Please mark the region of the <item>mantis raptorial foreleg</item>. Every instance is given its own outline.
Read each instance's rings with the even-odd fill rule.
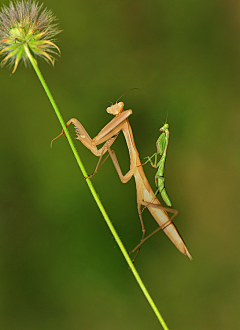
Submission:
[[[157,152],[155,153],[151,156],[152,157],[148,156],[147,156],[142,159],[147,159],[147,160],[146,162],[142,164],[142,166],[148,163],[149,162],[150,162],[152,167],[156,168],[157,166],[156,167],[157,161],[157,156],[158,156]],[[151,158],[152,160],[153,157],[155,157],[155,161],[153,162],[152,162]]]
[[[83,126],[77,119],[73,118],[66,123],[66,127],[67,127],[72,123],[74,126],[77,135],[76,139],[80,141],[95,155],[101,157],[107,152],[107,146],[109,146],[114,142],[117,137],[118,133],[110,137],[100,149],[97,149],[96,145],[88,134],[84,127]],[[62,135],[65,135],[63,130],[58,136],[51,141],[51,147],[54,140],[55,140]]]
[[[66,123],[66,128],[72,123],[74,126],[77,135],[76,139],[80,141],[96,156],[100,157],[96,167],[93,173],[88,177],[92,177],[96,173],[100,166],[105,162],[109,155],[105,158],[101,165],[100,165],[101,160],[103,155],[107,152],[108,148],[112,145],[121,130],[120,123],[132,114],[132,110],[127,110],[129,111],[125,111],[111,120],[99,133],[95,138],[91,139],[87,132],[81,123],[77,119],[73,118]],[[61,134],[60,134],[55,138],[51,141],[51,147],[54,140],[55,140],[62,135],[65,135],[63,130]],[[96,146],[104,142],[105,142],[103,146],[99,149]]]

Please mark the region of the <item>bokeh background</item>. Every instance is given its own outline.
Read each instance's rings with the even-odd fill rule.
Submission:
[[[240,5],[238,1],[105,1],[51,1],[44,3],[58,18],[62,32],[57,38],[62,54],[54,68],[40,61],[39,65],[65,120],[76,116],[93,138],[111,118],[104,109],[130,88],[139,87],[123,97],[126,109],[134,109],[130,121],[141,158],[153,154],[160,127],[168,115],[170,138],[165,174],[167,190],[174,206],[180,212],[175,222],[193,257],[192,262],[182,255],[161,231],[145,243],[136,262],[137,269],[170,329],[187,330],[239,329],[240,283],[239,241],[240,229],[239,185],[240,177],[239,135],[240,109]],[[0,170],[0,326],[3,330],[128,329],[160,329],[161,327],[130,272],[89,191],[66,140],[62,136],[50,150],[50,142],[62,129],[33,69],[20,66],[12,77],[8,68],[1,69],[0,90],[1,109]],[[127,250],[131,250],[140,240],[141,228],[137,211],[134,179],[123,185],[109,159],[92,181]],[[129,156],[122,133],[113,145],[124,173],[129,169]],[[92,173],[98,160],[79,142],[75,143],[88,173]],[[157,227],[154,220],[146,210],[143,216],[148,233]],[[146,164],[145,172],[153,188],[155,170]]]

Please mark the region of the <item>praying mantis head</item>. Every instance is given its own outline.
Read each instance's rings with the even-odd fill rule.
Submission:
[[[159,130],[159,131],[164,132],[167,130],[168,130],[169,126],[169,124],[165,123],[164,126],[162,126]]]
[[[139,89],[137,88],[133,88],[129,90],[123,94],[117,99],[116,103],[111,105],[111,106],[106,109],[106,111],[110,114],[117,116],[120,115],[123,110],[124,106],[124,103],[122,102],[118,102],[122,97],[123,96],[130,91],[134,89]]]
[[[122,102],[117,103],[116,101],[116,104],[112,104],[111,106],[106,109],[106,110],[109,114],[116,115],[116,116],[120,114],[123,110],[124,106],[124,103]]]

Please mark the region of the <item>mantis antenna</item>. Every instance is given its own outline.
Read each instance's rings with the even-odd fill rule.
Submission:
[[[126,94],[132,90],[136,89],[141,90],[138,88],[132,88],[130,89],[124,93],[117,99],[116,103]]]

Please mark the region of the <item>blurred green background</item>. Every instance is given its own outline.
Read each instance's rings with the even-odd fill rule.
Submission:
[[[153,154],[160,127],[168,115],[170,127],[170,142],[165,173],[167,191],[179,214],[175,222],[193,257],[192,263],[182,255],[161,231],[145,243],[136,262],[137,269],[170,329],[187,330],[239,329],[240,269],[239,255],[240,213],[239,199],[240,159],[239,153],[240,93],[240,4],[233,1],[112,1],[51,1],[44,3],[58,18],[62,32],[57,39],[62,55],[53,68],[40,60],[39,65],[65,120],[77,117],[93,138],[112,117],[105,111],[109,101],[115,102],[127,89],[138,87],[140,91],[132,91],[123,97],[126,109],[134,109],[130,121],[141,158]],[[86,185],[67,142],[63,137],[55,142],[52,151],[49,143],[62,129],[33,69],[20,66],[12,77],[8,68],[1,69],[0,96],[1,100],[0,179],[0,328],[4,330],[61,329],[105,329],[160,329],[161,327],[130,272]],[[141,228],[137,211],[135,183],[134,179],[123,185],[109,159],[92,181],[127,250],[131,250],[140,240]],[[113,145],[124,173],[129,169],[129,156],[122,133]],[[92,173],[98,160],[79,142],[75,143],[88,173]],[[156,226],[154,220],[146,210],[143,217],[149,234]],[[147,164],[144,169],[153,188],[155,170]]]

